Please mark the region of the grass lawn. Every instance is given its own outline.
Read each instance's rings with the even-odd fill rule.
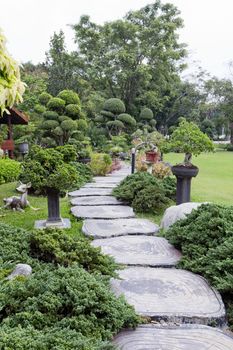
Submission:
[[[213,202],[218,204],[233,205],[233,152],[221,151],[217,151],[216,153],[212,153],[202,154],[197,157],[193,157],[193,163],[199,167],[199,173],[196,178],[193,178],[192,183],[192,192],[191,197],[192,201],[201,202],[206,201]],[[184,155],[180,154],[171,153],[164,156],[164,160],[174,164],[178,163],[183,161]]]
[[[40,208],[40,210],[36,211],[26,207],[25,213],[21,212],[8,210],[0,210],[0,221],[14,226],[23,228],[27,230],[31,230],[34,228],[34,224],[35,220],[46,219],[47,217],[47,198],[42,196],[28,196],[29,201],[32,206],[36,208]],[[68,198],[61,198],[60,201],[61,213],[62,217],[66,218],[70,218],[72,223],[72,228],[66,231],[67,233],[74,234],[80,234],[81,230],[82,222],[75,219],[70,213],[70,207],[69,203]],[[0,206],[3,206],[3,198],[15,195],[18,196],[19,194],[15,191],[16,183],[10,183],[6,184],[0,185]]]

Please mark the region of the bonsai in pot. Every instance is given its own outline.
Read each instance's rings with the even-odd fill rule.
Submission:
[[[62,219],[60,215],[60,207],[59,198],[60,194],[72,188],[78,181],[78,174],[76,168],[68,162],[74,160],[67,157],[67,152],[63,152],[61,148],[72,147],[70,146],[65,146],[54,149],[53,148],[47,149],[43,149],[38,146],[34,146],[32,151],[23,163],[23,172],[21,176],[21,180],[26,183],[31,181],[33,190],[43,192],[41,193],[46,193],[48,201],[48,216],[47,220],[40,220],[35,223],[35,228],[55,227],[59,227],[63,228],[70,227],[70,223],[68,219]]]
[[[196,177],[199,171],[198,167],[192,164],[192,157],[193,155],[197,156],[203,152],[210,152],[214,150],[214,147],[212,142],[207,135],[203,133],[195,123],[186,121],[183,117],[180,122],[178,127],[174,130],[171,136],[170,141],[171,148],[179,152],[185,153],[185,157],[183,162],[172,167],[172,173],[176,176],[177,180],[177,194],[176,203],[177,205],[186,202],[190,202],[191,185],[191,181],[192,177]]]

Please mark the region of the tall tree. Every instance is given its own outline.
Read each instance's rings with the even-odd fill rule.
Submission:
[[[129,12],[123,19],[107,23],[103,25],[98,25],[90,21],[89,16],[82,16],[79,23],[73,26],[80,59],[85,63],[86,80],[90,82],[94,90],[100,91],[104,91],[107,97],[119,98],[124,101],[127,111],[134,115],[139,112],[140,107],[144,105],[152,109],[155,115],[160,109],[166,99],[166,94],[169,89],[171,83],[178,78],[178,73],[183,67],[181,60],[185,55],[184,45],[178,43],[178,38],[177,31],[182,25],[182,21],[179,16],[179,11],[171,4],[163,4],[158,0],[152,4],[147,6],[138,11]]]

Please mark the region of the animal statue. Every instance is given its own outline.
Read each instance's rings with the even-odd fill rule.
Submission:
[[[39,210],[39,208],[33,208],[27,198],[28,190],[31,186],[31,183],[25,184],[23,184],[20,180],[19,185],[16,189],[17,191],[21,193],[21,195],[19,196],[14,196],[6,198],[3,199],[3,200],[5,204],[3,207],[5,209],[11,209],[15,211],[19,211],[24,212],[24,209],[27,207],[31,208],[33,210]]]

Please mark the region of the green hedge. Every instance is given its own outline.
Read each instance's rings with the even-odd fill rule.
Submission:
[[[17,181],[21,171],[21,166],[19,162],[9,159],[0,159],[0,184],[6,183],[14,181]]]
[[[39,349],[43,350],[56,349],[60,350],[77,349],[94,350],[113,349],[108,342],[116,332],[125,327],[135,327],[139,321],[132,307],[128,305],[122,297],[117,298],[110,290],[109,282],[110,276],[114,275],[115,264],[111,258],[101,254],[99,249],[92,247],[86,238],[77,238],[69,236],[61,231],[51,230],[40,230],[32,233],[6,225],[0,223],[0,292],[1,296],[0,311],[0,349],[17,350]],[[28,263],[32,266],[33,272],[30,277],[19,277],[9,281],[5,278],[19,262]]]

